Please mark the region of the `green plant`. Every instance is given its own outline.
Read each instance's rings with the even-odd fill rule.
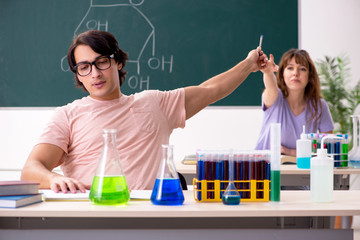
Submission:
[[[316,62],[317,69],[320,79],[322,96],[327,102],[335,124],[334,132],[347,133],[351,134],[352,130],[352,122],[350,117],[354,112],[355,108],[360,104],[360,81],[354,87],[350,88],[347,86],[349,81],[350,73],[350,69],[348,66],[350,62],[346,56],[342,55],[334,58],[327,56],[322,60]]]

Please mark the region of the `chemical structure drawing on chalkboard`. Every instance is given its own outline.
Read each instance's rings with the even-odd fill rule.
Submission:
[[[121,93],[128,96],[147,90],[155,90],[166,91],[191,86],[196,86],[230,68],[246,57],[249,51],[258,45],[260,34],[264,35],[266,40],[262,46],[265,52],[270,52],[279,58],[286,51],[291,48],[297,48],[299,44],[299,1],[273,0],[225,0],[108,0],[0,0],[0,107],[56,107],[64,105],[88,95],[85,89],[75,87],[74,74],[68,66],[67,53],[74,37],[90,29],[107,31],[115,36],[121,49],[125,51],[129,56],[124,68],[127,73],[121,88]],[[260,106],[263,88],[262,73],[258,72],[249,75],[244,83],[228,96],[213,104],[213,106]],[[264,27],[265,21],[270,23]]]
[[[173,60],[173,56],[166,58],[163,56],[159,58],[155,56],[155,28],[149,19],[138,7],[143,4],[144,0],[114,0],[110,1],[90,0],[90,6],[79,24],[74,31],[74,37],[79,34],[88,30],[98,30],[107,31],[113,34],[118,41],[120,48],[129,54],[128,64],[136,64],[136,72],[129,72],[128,76],[127,84],[130,89],[139,90],[150,89],[150,77],[141,75],[142,64],[145,62],[147,67],[152,70],[158,70],[172,72]],[[61,67],[64,72],[70,69],[65,69],[66,61],[66,56],[63,56]],[[146,49],[151,52],[149,58],[142,61]]]

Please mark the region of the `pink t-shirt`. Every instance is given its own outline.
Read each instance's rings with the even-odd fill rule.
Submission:
[[[117,130],[117,144],[123,170],[130,189],[153,189],[161,158],[161,144],[168,144],[170,135],[175,128],[183,128],[185,124],[185,92],[183,88],[171,91],[148,90],[128,96],[123,95],[118,99],[107,101],[99,101],[88,96],[56,109],[52,118],[46,126],[37,143],[49,143],[58,146],[64,150],[65,154],[60,163],[64,175],[79,180],[87,186],[91,185],[103,144],[102,132],[104,128]]]

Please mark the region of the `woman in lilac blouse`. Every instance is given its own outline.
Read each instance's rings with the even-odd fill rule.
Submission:
[[[270,53],[270,62],[265,69],[262,70],[265,89],[262,95],[262,108],[264,112],[262,127],[255,149],[270,149],[270,127],[271,123],[281,123],[281,152],[283,155],[296,156],[296,140],[299,139],[302,132],[302,126],[305,125],[306,133],[314,133],[318,131],[325,133],[331,133],[335,127],[327,104],[325,100],[321,98],[320,81],[315,66],[308,53],[304,50],[294,49],[289,49],[282,57],[278,68],[275,64],[273,55]],[[276,76],[273,71],[277,72]]]

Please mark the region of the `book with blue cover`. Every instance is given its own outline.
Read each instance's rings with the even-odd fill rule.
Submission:
[[[20,195],[24,195],[37,194],[39,193],[39,183],[32,182],[20,180],[14,180],[10,181],[0,181],[0,196]]]
[[[33,194],[31,195],[22,195],[4,196],[0,196],[0,207],[3,208],[16,208],[21,207],[32,204],[40,202],[42,202],[42,195],[40,194]]]

